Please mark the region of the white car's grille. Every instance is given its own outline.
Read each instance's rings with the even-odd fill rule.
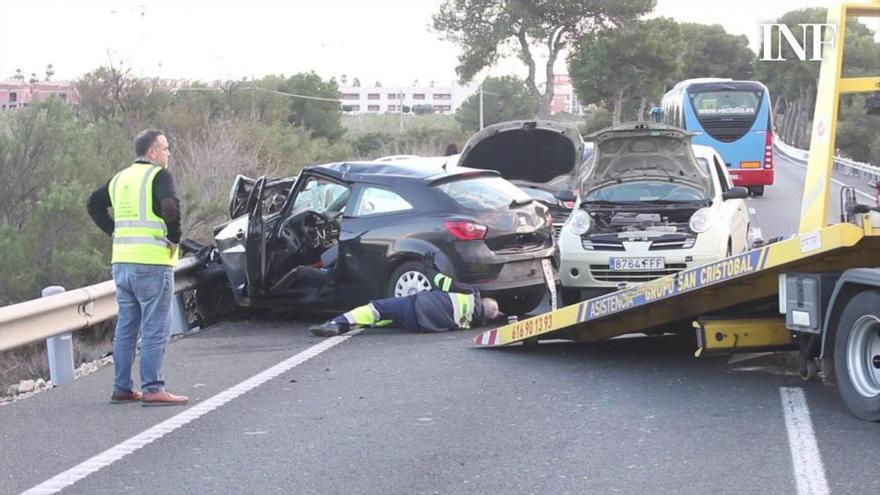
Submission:
[[[624,251],[625,249],[622,241],[609,238],[588,240],[589,239],[582,236],[581,241],[582,247],[586,250],[615,251]]]
[[[554,241],[558,244],[562,229],[564,224],[562,223],[554,223],[552,226]]]
[[[596,281],[611,282],[646,282],[667,275],[673,274],[683,270],[688,266],[684,263],[666,264],[666,268],[661,270],[645,271],[629,271],[611,270],[608,265],[603,265],[595,264],[590,266],[591,275]]]

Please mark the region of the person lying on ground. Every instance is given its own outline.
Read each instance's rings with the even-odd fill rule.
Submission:
[[[500,316],[497,300],[487,297],[481,297],[479,291],[464,284],[454,282],[451,278],[431,268],[429,274],[435,289],[406,296],[376,300],[345,313],[323,323],[310,328],[312,333],[319,336],[335,336],[353,329],[374,326],[384,326],[395,323],[412,332],[433,332],[466,329],[492,320]]]

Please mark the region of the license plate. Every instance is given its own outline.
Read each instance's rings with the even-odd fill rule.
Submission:
[[[613,271],[642,271],[661,270],[665,268],[665,263],[663,258],[611,258],[609,261],[609,268]]]
[[[552,268],[552,264],[550,259],[544,258],[546,259],[542,259],[542,268],[545,279],[550,295],[550,300],[551,310],[554,311],[557,309],[557,297],[555,279]]]

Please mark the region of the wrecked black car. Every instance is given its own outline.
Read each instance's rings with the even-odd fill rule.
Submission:
[[[502,312],[521,315],[539,306],[547,287],[544,266],[553,262],[554,248],[549,210],[493,171],[434,167],[400,161],[393,163],[363,162],[309,166],[293,181],[281,179],[238,179],[230,198],[230,213],[247,212],[214,229],[216,245],[208,256],[211,261],[195,297],[202,315],[217,316],[237,307],[340,311],[365,303],[370,299],[403,296],[430,289],[429,265],[498,299]]]
[[[564,123],[540,120],[516,120],[493,124],[474,134],[465,144],[457,162],[457,166],[497,171],[505,178],[523,189],[531,196],[549,207],[553,218],[554,234],[557,239],[564,222],[570,214],[576,197],[573,191],[574,175],[580,164],[592,154],[592,147],[585,144],[577,128]]]

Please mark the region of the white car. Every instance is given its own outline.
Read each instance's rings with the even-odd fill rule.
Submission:
[[[748,195],[747,189],[733,186],[723,160],[713,147],[691,144],[691,134],[678,128],[661,124],[638,122],[598,131],[587,138],[596,143],[596,152],[579,175],[579,191],[578,200],[560,235],[560,278],[563,302],[571,304],[749,250],[749,212],[744,200]]]

